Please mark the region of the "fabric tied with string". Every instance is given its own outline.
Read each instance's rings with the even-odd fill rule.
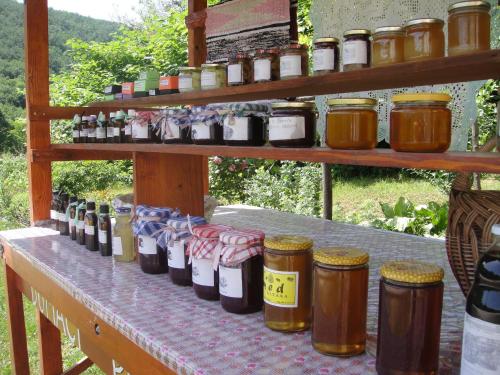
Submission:
[[[170,242],[182,239],[186,239],[192,236],[189,230],[188,220],[190,220],[192,227],[197,227],[195,226],[206,224],[206,220],[202,217],[194,216],[186,217],[188,216],[181,216],[177,217],[168,219],[165,225],[160,229],[160,233],[157,240],[157,243],[162,249],[166,249]]]
[[[214,252],[213,265],[214,270],[216,270],[220,261],[221,264],[225,266],[236,266],[242,263],[248,259],[258,255],[262,255],[264,250],[263,243],[265,236],[263,231],[251,229],[236,229],[220,233],[219,242]]]
[[[232,227],[224,225],[210,224],[201,225],[194,227],[192,227],[188,219],[188,224],[190,227],[190,231],[193,235],[188,242],[186,255],[189,255],[189,259],[188,263],[191,264],[193,258],[198,259],[213,259],[214,252],[219,242],[219,235],[223,232],[234,229]]]
[[[156,207],[145,205],[138,205],[135,209],[135,215],[132,226],[133,230],[133,234],[137,236],[141,230],[142,231],[145,223],[152,222],[160,224],[156,229],[151,228],[151,234],[158,230],[161,229],[161,225],[166,224],[166,221],[171,217],[176,217],[180,214],[178,210],[173,210],[172,208],[164,207]]]

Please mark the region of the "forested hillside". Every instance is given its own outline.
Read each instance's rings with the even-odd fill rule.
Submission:
[[[0,17],[2,21],[0,29],[0,152],[9,151],[21,151],[20,146],[25,122],[23,118],[24,114],[24,73],[23,50],[23,20],[24,16],[23,5],[13,0],[0,0]],[[114,23],[90,18],[67,12],[50,10],[49,17],[50,67],[52,73],[58,73],[69,63],[69,59],[64,53],[68,48],[64,45],[69,38],[78,38],[84,40],[107,41],[111,39],[110,34],[117,30],[118,25]]]

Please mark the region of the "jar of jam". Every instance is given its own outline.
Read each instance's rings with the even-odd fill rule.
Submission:
[[[223,225],[207,224],[194,227],[192,230],[193,235],[188,243],[188,252],[190,255],[189,260],[192,265],[192,276],[193,288],[198,298],[209,300],[219,300],[219,283],[218,268],[214,266],[215,251],[219,241],[219,234],[233,228]]]
[[[94,115],[90,115],[92,116],[87,117],[88,122],[87,125],[87,143],[96,143],[96,135],[97,121],[97,117]]]
[[[121,262],[131,262],[135,260],[134,242],[133,237],[132,228],[130,223],[131,219],[131,207],[118,207],[115,209],[116,215],[116,223],[113,228],[112,239],[112,251],[114,260]]]
[[[127,115],[125,118],[124,132],[124,136],[122,140],[122,143],[132,143],[132,124],[136,114],[135,110],[128,110]]]
[[[98,245],[101,256],[112,256],[112,252],[111,221],[109,214],[109,204],[101,204],[99,208],[98,225],[98,239],[99,245]]]
[[[218,144],[216,145],[224,144],[223,135],[223,125],[222,127],[220,116],[218,112],[209,108],[201,107],[195,107],[192,109],[193,113],[191,119],[191,137],[194,144],[199,145],[209,145]]]
[[[271,49],[258,49],[255,54],[253,60],[253,74],[254,82],[267,82],[271,81],[278,80],[280,75],[279,48],[273,48]]]
[[[85,244],[87,249],[91,251],[99,251],[98,234],[98,220],[97,216],[95,212],[96,206],[94,201],[87,201],[87,207],[84,219],[85,225]]]
[[[308,330],[311,324],[312,286],[312,249],[313,241],[307,237],[286,235],[266,238],[264,242],[264,318],[266,326],[274,330],[288,332]]]
[[[463,1],[451,5],[448,9],[448,55],[451,56],[466,54],[476,51],[490,50],[490,16],[489,11],[491,7],[489,2],[485,1]]]
[[[357,355],[365,351],[366,339],[367,305],[368,293],[368,263],[369,257],[367,253],[358,249],[346,248],[328,248],[315,251],[313,256],[314,262],[314,281],[312,343],[313,347],[318,351],[325,354],[343,356]]]
[[[371,43],[370,41],[371,31],[366,29],[354,29],[346,31],[344,34],[343,49],[343,71],[349,71],[364,68],[369,68],[371,63]]]
[[[410,261],[394,261],[385,263],[380,270],[381,278],[380,283],[376,368],[378,375],[407,374],[433,375],[438,373],[441,318],[443,299],[443,280],[444,272],[440,267],[423,262],[408,260]]]
[[[256,312],[262,310],[263,300],[263,248],[264,232],[256,230],[231,230],[220,234],[219,238],[220,242],[219,285],[220,299],[222,307],[229,312],[239,314],[246,314]]]
[[[308,102],[277,102],[272,104],[272,113],[269,119],[269,141],[272,146],[277,147],[311,147],[315,144],[316,138],[316,116],[314,103]]]
[[[80,199],[79,201],[78,199],[78,204],[75,216],[76,234],[76,240],[79,245],[85,245],[85,224],[86,204],[86,200],[84,199]]]
[[[295,78],[303,76],[308,76],[309,68],[308,63],[309,59],[308,52],[308,46],[304,44],[292,44],[285,48],[281,49],[280,54],[280,79],[284,79]]]
[[[446,107],[451,98],[448,94],[436,93],[415,93],[413,94],[400,94],[393,96],[392,100],[394,105],[390,115],[390,140],[391,148],[396,151],[409,152],[445,152],[449,147],[451,140],[451,111]]]
[[[444,25],[444,20],[433,18],[423,18],[408,21],[405,26],[404,57],[407,62],[424,60],[442,57],[445,55],[445,44],[443,27]]]
[[[110,112],[110,116],[106,130],[106,143],[114,143],[114,121],[116,114],[116,112]]]
[[[227,69],[227,86],[234,86],[252,83],[252,79],[253,77],[251,60],[247,53],[239,53],[229,58]]]
[[[372,67],[382,66],[404,62],[404,50],[405,32],[403,27],[395,26],[388,26],[386,27],[380,27],[376,29],[373,34],[372,49]]]
[[[224,126],[223,136],[225,144],[231,146],[261,146],[265,144],[266,140],[266,130],[263,116],[267,113],[268,107],[264,105],[260,105],[251,103],[237,103],[228,106],[229,112],[224,118],[223,122]]]
[[[339,41],[337,38],[329,37],[325,37],[314,40],[313,61],[313,67],[314,75],[320,75],[339,71],[339,46],[338,48]]]
[[[76,241],[76,222],[75,224],[76,211],[78,204],[78,200],[76,196],[71,196],[69,202],[69,206],[68,211],[69,215],[69,232],[71,240]]]
[[[150,122],[151,118],[151,114],[148,112],[136,112],[136,113],[131,125],[132,127],[132,139],[134,143],[151,143],[151,124]]]
[[[106,116],[101,112],[100,112],[97,118],[96,137],[96,142],[99,143],[107,143],[107,133],[108,121],[106,120]]]
[[[180,67],[179,70],[179,92],[183,93],[184,92],[197,91],[201,89],[201,68],[197,67]]]
[[[331,99],[327,102],[330,108],[327,114],[326,123],[326,144],[330,147],[336,149],[372,149],[376,147],[377,143],[377,113],[374,107],[377,103],[377,99],[365,98],[346,98],[344,99]]]
[[[221,88],[226,86],[226,69],[225,65],[221,64],[201,64],[201,90]]]
[[[162,135],[163,143],[167,144],[172,143],[179,143],[190,144],[192,143],[190,121],[189,110],[185,109],[170,109],[167,113],[162,130]]]

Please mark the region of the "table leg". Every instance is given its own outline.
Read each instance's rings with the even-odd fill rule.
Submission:
[[[61,348],[61,336],[58,328],[38,310],[36,312],[37,320],[39,344],[40,370],[40,374],[47,375],[60,375],[63,371]]]
[[[12,373],[16,375],[30,375],[25,324],[24,315],[23,300],[21,291],[17,288],[16,283],[17,274],[3,262],[6,293],[7,315],[10,343],[10,351],[12,366]]]

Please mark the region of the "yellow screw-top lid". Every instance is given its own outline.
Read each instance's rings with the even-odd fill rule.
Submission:
[[[415,260],[400,260],[398,261],[390,261],[383,264],[380,270],[381,276],[390,280],[408,283],[420,284],[424,284],[438,282],[442,280],[444,276],[444,272],[442,268],[433,264],[428,263]]]
[[[451,96],[445,93],[411,93],[407,94],[398,94],[393,96],[392,99],[393,102],[430,102],[434,101],[441,102],[448,102],[451,100]]]
[[[264,246],[271,249],[278,250],[288,250],[292,251],[297,250],[307,250],[313,247],[313,240],[307,237],[303,236],[283,235],[278,236],[266,237],[264,241]]]
[[[369,259],[368,253],[356,248],[333,247],[331,248],[325,248],[316,250],[313,255],[313,259],[318,262],[328,265],[339,266],[352,266],[363,265],[367,263]]]

